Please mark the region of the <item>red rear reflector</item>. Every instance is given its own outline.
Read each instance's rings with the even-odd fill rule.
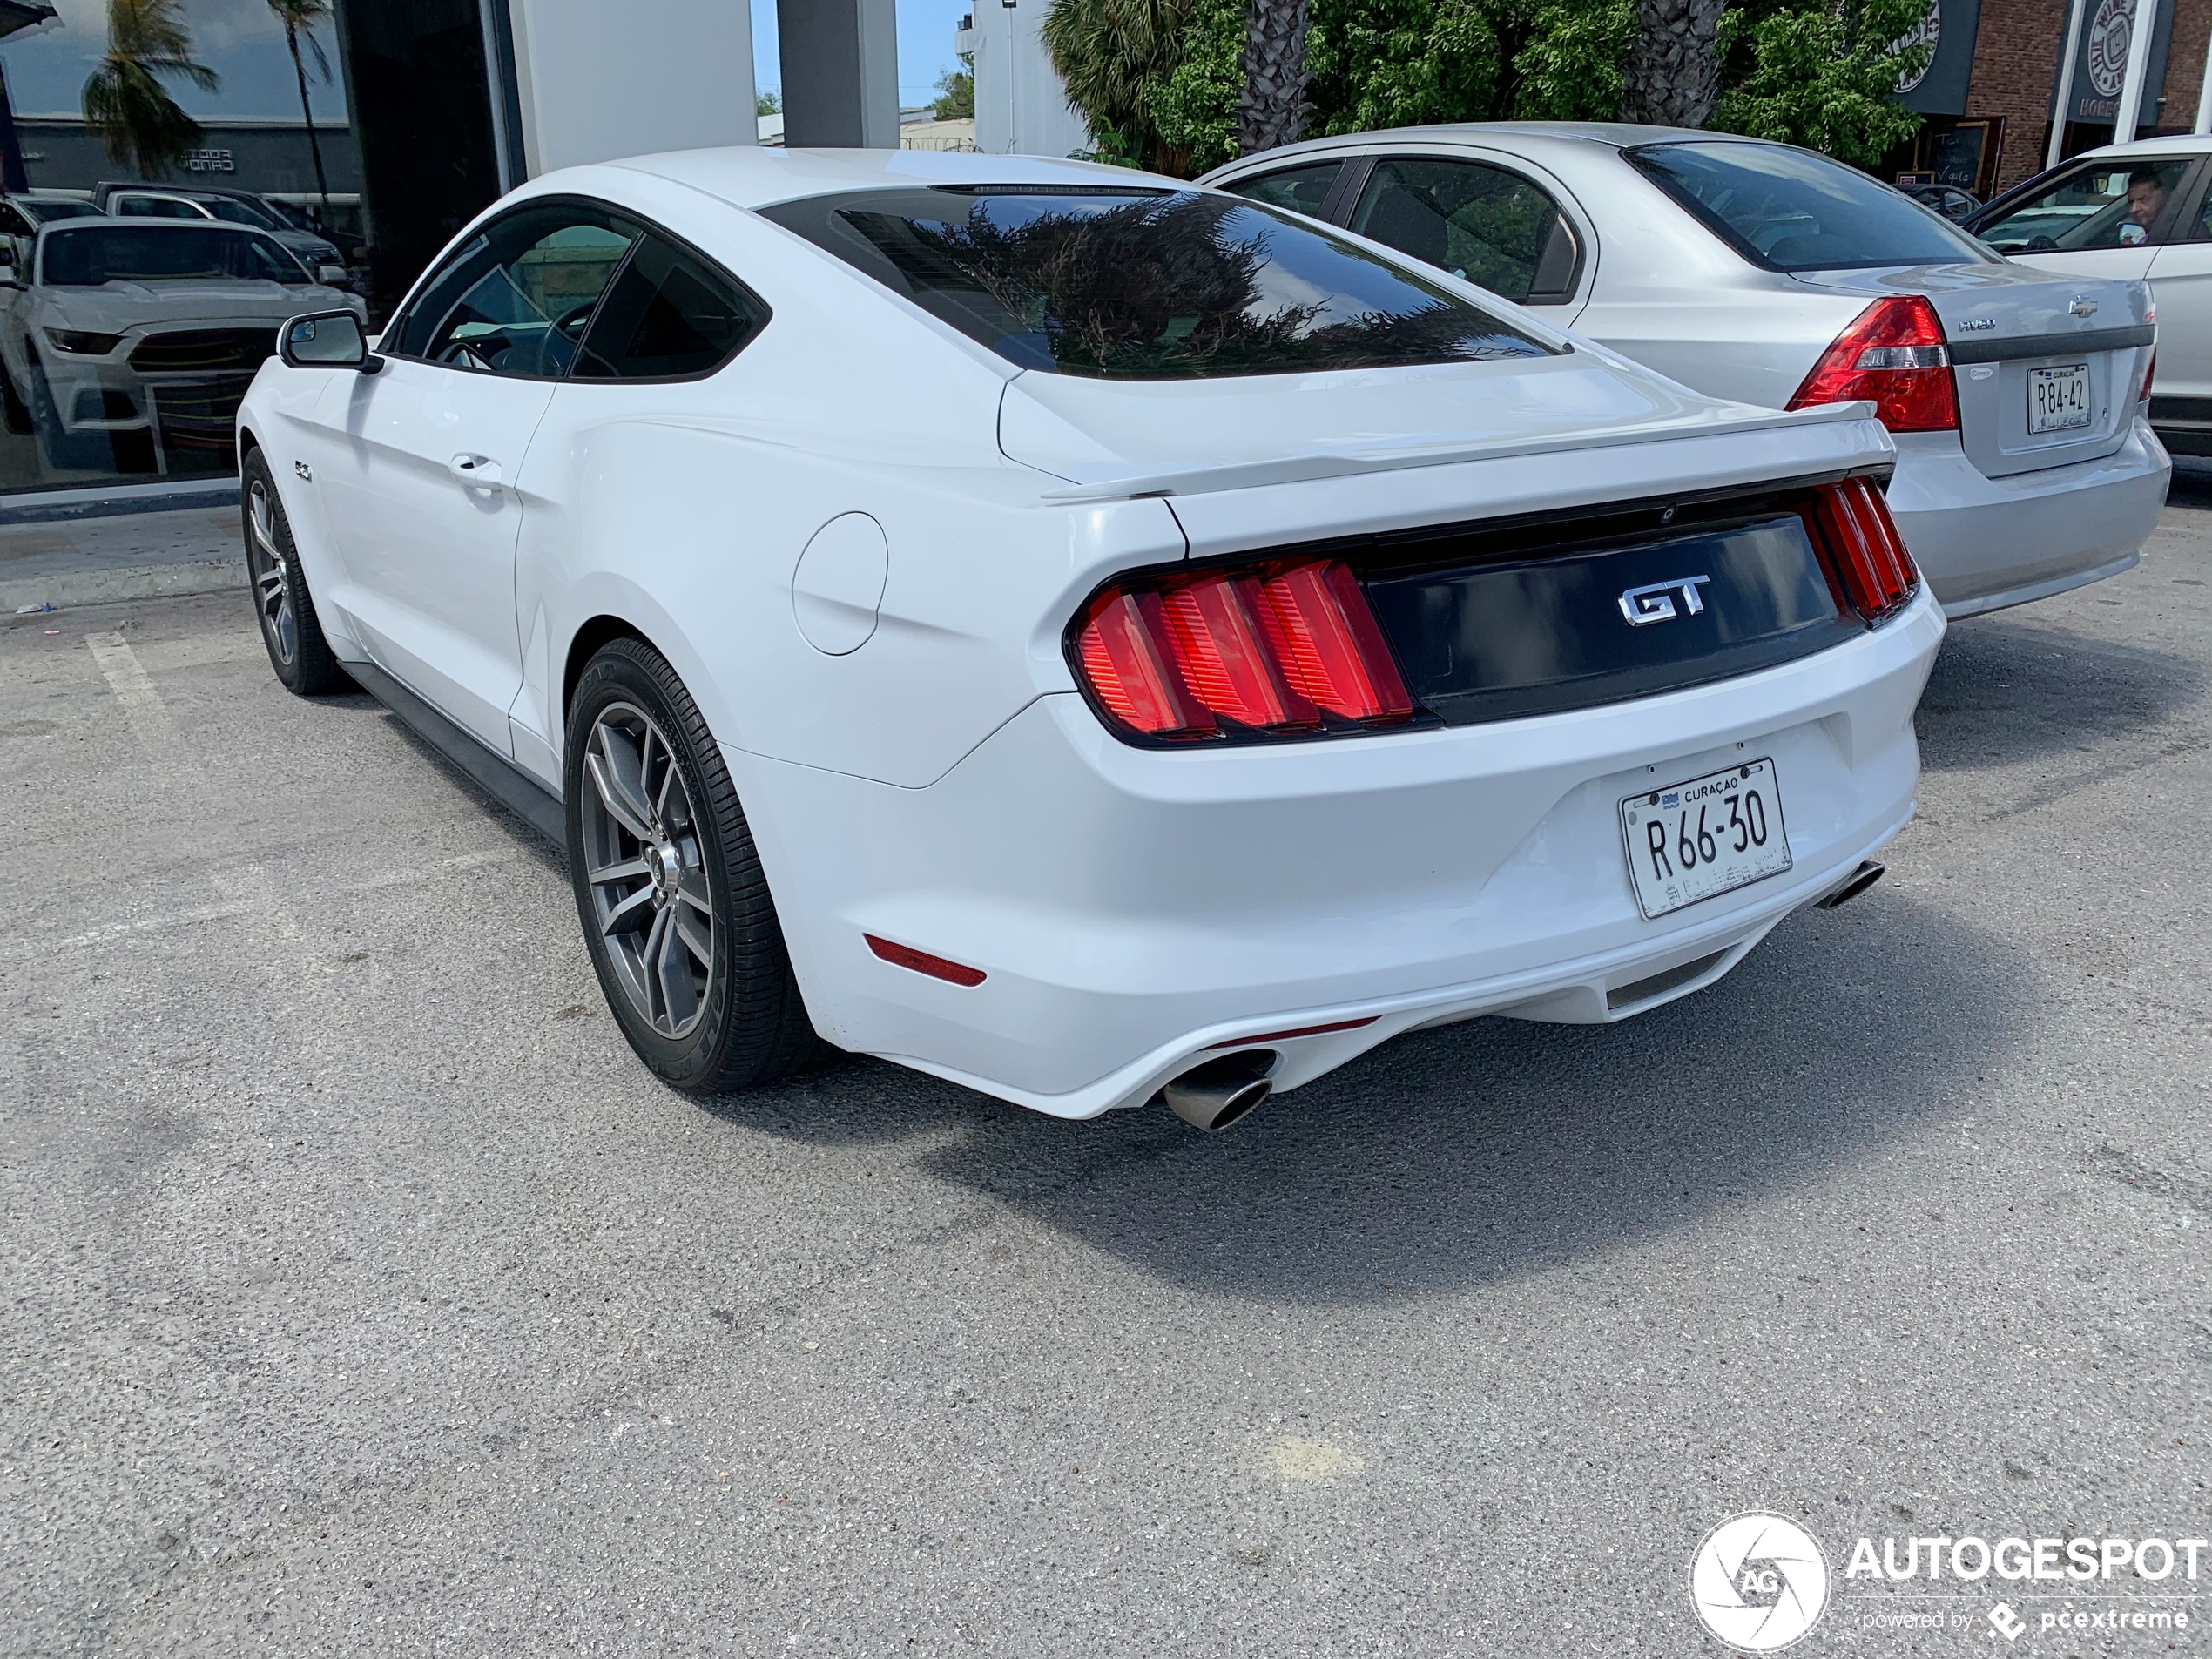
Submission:
[[[1312,1035],[1362,1028],[1375,1023],[1377,1015],[1285,1030],[1265,1033],[1208,1045],[1208,1050],[1240,1048]]]
[[[988,975],[982,971],[866,933],[863,937],[872,952],[878,957],[894,965],[970,988],[983,982]]]
[[[1841,602],[1871,623],[1881,620],[1898,610],[1918,590],[1919,579],[1910,555],[1898,532],[1883,494],[1865,478],[1855,478],[1818,487],[1809,516],[1813,536]]]
[[[1087,605],[1071,652],[1082,679],[1110,721],[1148,738],[1194,741],[1223,736],[1225,725],[1242,737],[1299,736],[1342,722],[1377,727],[1410,719],[1415,708],[1355,575],[1341,561],[1305,560],[1154,575],[1108,587]]]
[[[1790,409],[1865,399],[1874,401],[1878,418],[1892,432],[1956,430],[1959,424],[1955,388],[1942,325],[1928,300],[1916,295],[1885,298],[1867,307],[1821,357],[1786,407]]]

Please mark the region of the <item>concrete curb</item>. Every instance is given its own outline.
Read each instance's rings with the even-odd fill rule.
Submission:
[[[219,559],[129,567],[68,570],[0,580],[0,617],[12,614],[21,606],[47,604],[60,608],[242,590],[246,584],[246,562],[243,554]]]

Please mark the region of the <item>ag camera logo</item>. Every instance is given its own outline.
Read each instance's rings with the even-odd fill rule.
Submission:
[[[1746,1653],[1772,1653],[1787,1648],[1808,1633],[1822,1616],[1830,1597],[1827,1562],[1815,1540],[1795,1522],[1776,1514],[1753,1511],[1725,1520],[1709,1533],[1693,1554],[1689,1574],[1689,1598],[1702,1624],[1722,1642]]]

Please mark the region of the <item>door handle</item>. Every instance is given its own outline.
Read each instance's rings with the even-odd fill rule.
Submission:
[[[495,460],[481,454],[466,453],[454,455],[448,464],[449,472],[458,482],[467,486],[496,489],[502,487],[502,469]]]

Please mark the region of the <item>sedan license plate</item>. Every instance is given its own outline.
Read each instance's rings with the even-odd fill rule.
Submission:
[[[1762,759],[1629,798],[1621,803],[1622,827],[1633,884],[1644,915],[1652,919],[1791,869],[1775,767],[1771,759]]]
[[[2027,384],[2028,408],[2028,431],[2031,435],[2089,426],[2092,421],[2088,367],[2086,363],[2029,370]]]

